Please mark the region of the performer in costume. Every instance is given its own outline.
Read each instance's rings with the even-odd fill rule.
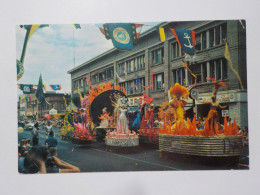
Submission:
[[[210,106],[210,109],[207,117],[209,122],[209,126],[211,130],[213,130],[216,135],[216,132],[218,127],[219,117],[218,113],[217,108],[224,109],[228,107],[226,106],[222,106],[218,103],[216,101],[216,97],[218,89],[220,86],[224,86],[225,87],[227,82],[215,82],[217,81],[213,78],[208,78],[213,81],[214,86],[213,95],[212,93],[211,100],[213,101],[209,102]]]
[[[151,104],[149,108],[147,109],[146,114],[147,124],[149,129],[152,128],[153,128],[154,122],[154,104]]]
[[[181,100],[182,97],[187,98],[188,98],[189,92],[186,88],[182,86],[178,83],[176,83],[170,90],[170,94],[173,99],[170,103],[170,106],[174,109],[173,111],[174,113],[175,123],[172,127],[172,129],[175,129],[177,125],[178,126],[180,125],[185,128],[186,127],[188,127],[184,119],[184,116],[185,112],[184,108],[187,103],[185,100]]]
[[[128,121],[126,116],[127,110],[124,105],[120,105],[122,106],[118,108],[118,109],[120,113],[118,120],[118,124],[117,129],[118,133],[123,134],[128,134],[129,132]]]
[[[109,113],[107,113],[107,108],[106,107],[102,109],[103,114],[99,117],[101,120],[100,126],[98,127],[107,128],[108,128],[109,124],[109,121],[113,118],[109,116]]]

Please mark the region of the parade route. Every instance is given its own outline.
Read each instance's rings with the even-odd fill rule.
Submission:
[[[104,142],[96,142],[94,141],[90,144],[76,144],[71,141],[65,140],[61,140],[58,129],[54,128],[55,135],[58,140],[58,144],[57,149],[58,157],[64,161],[74,165],[80,168],[81,172],[102,172],[135,171],[168,171],[191,170],[210,170],[208,169],[221,170],[236,169],[238,166],[232,167],[231,165],[221,166],[208,166],[200,164],[195,164],[187,162],[179,162],[167,159],[160,158],[160,152],[154,148],[144,147],[140,146],[139,150],[135,153],[125,154],[119,154],[106,151],[106,146]],[[23,133],[19,133],[18,137],[19,141],[22,138],[27,138],[32,139],[31,131],[25,129]],[[46,135],[44,130],[39,130],[39,144],[44,145]]]

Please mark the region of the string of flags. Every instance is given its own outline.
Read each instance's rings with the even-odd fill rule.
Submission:
[[[17,84],[18,88],[22,90],[24,94],[30,94],[32,93],[37,89],[38,85],[34,84]],[[60,90],[62,89],[61,85],[49,85],[51,89],[55,91]],[[45,83],[44,85],[43,83],[43,87],[46,92],[47,90]]]

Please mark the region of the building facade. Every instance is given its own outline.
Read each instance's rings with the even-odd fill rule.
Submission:
[[[70,100],[70,94],[58,93],[57,93],[54,91],[48,91],[44,93],[44,96],[47,103],[46,103],[44,107],[41,108],[39,104],[39,114],[42,118],[45,113],[49,113],[49,112],[53,107],[56,111],[57,109],[57,114],[65,114],[66,110],[66,107],[64,99],[65,98],[68,103]]]
[[[197,117],[206,117],[209,109],[209,104],[207,104],[212,94],[213,84],[205,78],[214,78],[218,81],[229,81],[228,88],[220,87],[218,92],[217,101],[221,103],[226,103],[229,107],[223,111],[218,110],[221,117],[220,121],[223,122],[223,116],[226,115],[232,118],[236,118],[237,123],[242,127],[247,126],[248,121],[247,112],[247,91],[246,46],[246,30],[241,26],[240,21],[230,20],[228,21],[205,21],[183,22],[167,22],[158,24],[165,29],[166,41],[162,43],[159,40],[157,32],[155,27],[141,34],[132,51],[121,51],[114,48],[68,71],[71,76],[71,88],[72,94],[76,94],[79,88],[83,94],[89,89],[84,78],[88,75],[91,79],[92,83],[95,87],[104,82],[118,83],[125,88],[129,89],[133,87],[138,76],[142,84],[133,90],[127,91],[129,99],[132,104],[144,93],[154,98],[154,103],[157,108],[163,102],[168,100],[168,90],[177,82],[184,86],[189,87],[194,84],[194,79],[187,70],[183,67],[182,63],[184,55],[175,38],[169,28],[180,29],[189,29],[195,31],[197,61],[193,63],[189,63],[189,67],[197,77],[197,82],[196,87],[199,92],[199,97],[195,102],[195,107],[186,112],[192,115],[194,111]],[[240,84],[238,79],[235,74],[230,68],[224,56],[225,46],[227,40],[230,54],[234,69],[237,71],[241,78],[244,89]],[[151,70],[153,74],[153,88],[144,90],[142,85],[146,86],[151,85]]]
[[[38,113],[39,115],[38,108],[38,101],[35,95],[35,92],[31,94],[24,94],[19,97],[19,101],[18,103],[19,107],[18,112],[18,116],[19,120],[31,119],[32,120],[38,120]],[[27,97],[32,97],[30,102],[26,102],[25,98]]]

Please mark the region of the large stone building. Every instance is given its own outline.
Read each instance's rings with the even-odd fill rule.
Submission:
[[[194,83],[194,79],[187,70],[182,65],[183,53],[171,31],[170,28],[195,30],[197,62],[190,63],[189,67],[198,78],[196,86],[199,92],[199,97],[195,102],[195,108],[187,111],[187,115],[192,115],[194,110],[198,116],[206,117],[210,106],[204,103],[210,100],[213,88],[212,83],[205,78],[215,78],[219,81],[230,81],[228,88],[220,87],[217,97],[217,101],[221,103],[228,103],[228,108],[223,111],[219,110],[220,117],[227,113],[231,118],[236,118],[238,124],[242,127],[246,126],[248,122],[247,111],[247,85],[246,52],[246,31],[239,21],[232,20],[228,21],[206,21],[184,22],[165,22],[158,25],[165,28],[166,39],[163,43],[159,41],[158,34],[155,27],[141,34],[132,51],[121,51],[115,48],[111,49],[88,61],[68,71],[71,76],[71,86],[72,94],[77,93],[78,86],[82,92],[88,90],[88,86],[83,78],[87,75],[91,78],[93,85],[96,86],[104,82],[118,83],[128,89],[133,87],[138,74],[142,84],[146,86],[150,85],[151,79],[151,69],[153,74],[154,87],[144,91],[143,87],[138,87],[131,91],[128,91],[128,96],[132,104],[134,104],[134,99],[142,96],[143,92],[154,98],[154,103],[157,108],[163,101],[168,100],[168,91],[176,82],[188,87]],[[230,54],[234,68],[241,77],[244,88],[243,90],[238,79],[234,73],[230,68],[224,56],[225,46],[225,41],[228,42]],[[121,80],[117,79],[119,75]],[[223,122],[223,116],[220,121]]]

